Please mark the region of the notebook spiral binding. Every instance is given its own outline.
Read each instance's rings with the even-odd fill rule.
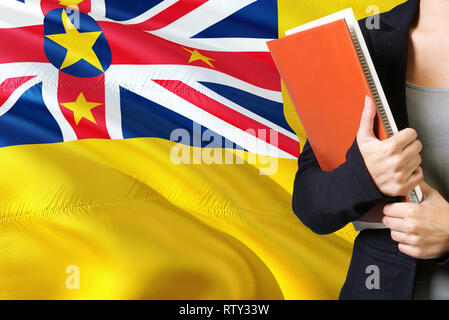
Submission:
[[[354,28],[348,26],[351,36],[353,42],[363,69],[370,88],[372,94],[379,112],[380,118],[386,130],[388,137],[392,137],[394,133],[391,127],[390,122],[387,115],[383,104],[378,92],[377,86],[376,86],[362,50]],[[413,190],[408,193],[409,200],[413,203],[420,203],[419,198],[415,190]]]

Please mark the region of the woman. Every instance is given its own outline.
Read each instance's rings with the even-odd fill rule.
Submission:
[[[373,101],[367,100],[356,139],[347,153],[346,162],[332,172],[322,172],[310,146],[307,142],[299,159],[299,169],[296,176],[293,197],[293,210],[303,223],[315,232],[322,234],[334,232],[348,223],[357,220],[372,220],[377,208],[381,208],[383,215],[377,218],[390,229],[372,230],[363,230],[355,240],[352,258],[346,281],[340,293],[340,299],[449,299],[449,202],[449,142],[449,99],[449,39],[449,0],[410,0],[390,11],[380,15],[380,29],[368,29],[363,19],[360,24],[379,76],[400,132],[389,139],[380,142],[373,134],[373,124],[376,111]],[[420,204],[397,202],[399,196],[405,195],[417,185],[422,187],[425,200]],[[367,285],[373,270],[378,270],[379,284],[374,286]]]

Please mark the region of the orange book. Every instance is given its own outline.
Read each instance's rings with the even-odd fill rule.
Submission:
[[[331,171],[344,162],[346,153],[354,141],[358,130],[365,102],[366,95],[371,96],[377,104],[378,114],[375,130],[380,139],[387,139],[398,131],[359,26],[351,8],[288,31],[286,37],[268,42],[268,46],[307,135],[308,139],[322,170]],[[409,193],[409,201],[420,202],[422,198],[422,191],[418,187]]]

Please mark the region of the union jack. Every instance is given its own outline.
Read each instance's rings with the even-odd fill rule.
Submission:
[[[299,140],[284,118],[280,78],[265,42],[277,37],[277,5],[275,0],[163,0],[141,1],[97,0],[2,0],[0,8],[0,147],[23,144],[60,142],[91,138],[110,139],[122,139],[140,137],[155,137],[169,139],[169,131],[180,126],[192,130],[192,124],[198,124],[213,131],[249,152],[261,153],[254,142],[268,144],[267,154],[285,158],[296,158],[299,154]],[[277,134],[277,143],[258,133],[262,130],[274,130]],[[78,27],[75,12],[81,17]]]

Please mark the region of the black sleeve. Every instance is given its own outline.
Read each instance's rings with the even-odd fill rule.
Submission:
[[[385,196],[380,192],[371,178],[355,140],[346,154],[346,162],[330,172],[322,171],[308,141],[306,143],[298,160],[299,168],[295,178],[292,204],[293,210],[302,223],[318,234],[327,234],[337,231],[348,223],[358,219],[371,208],[378,204],[392,202],[397,199]]]
[[[433,260],[439,265],[442,266],[449,267],[449,254],[447,254],[444,256]]]

